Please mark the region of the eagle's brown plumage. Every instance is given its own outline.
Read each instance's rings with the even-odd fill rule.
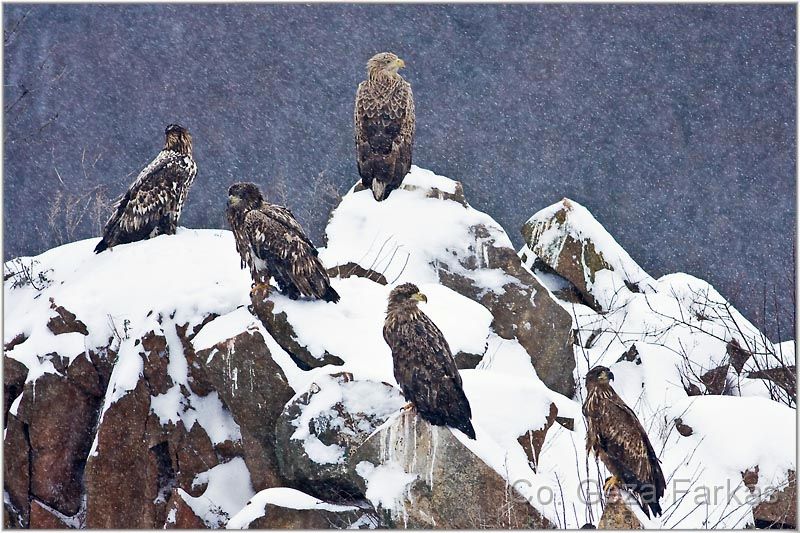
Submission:
[[[655,516],[661,515],[660,499],[664,493],[666,484],[658,459],[646,433],[635,414],[616,393],[610,384],[614,374],[606,367],[598,366],[589,371],[586,376],[587,397],[583,405],[583,413],[587,421],[587,451],[593,451],[603,462],[622,487],[632,491],[648,516],[651,510]]]
[[[251,183],[236,183],[229,188],[227,217],[233,231],[237,250],[240,255],[242,268],[248,266],[255,284],[267,284],[273,275],[282,293],[293,299],[301,296],[335,302],[339,301],[339,294],[331,287],[328,274],[318,258],[316,249],[290,211],[284,207],[267,203],[263,198],[257,186]]]
[[[354,118],[358,169],[364,187],[371,189],[375,200],[381,201],[387,198],[391,192],[399,187],[411,167],[415,119],[413,96],[410,85],[397,72],[405,63],[393,53],[379,53],[372,57],[367,64],[367,79],[359,84],[356,96]]]
[[[182,208],[197,171],[197,167],[192,156],[192,142],[190,133],[181,126],[173,124],[168,126],[165,131],[166,140],[164,148],[150,164],[143,169],[125,194],[117,201],[113,212],[104,229],[102,238],[94,250],[96,254],[117,245],[134,242],[165,234],[174,234],[176,230]]]
[[[392,352],[395,377],[406,399],[412,403],[421,417],[433,425],[443,425],[459,429],[472,439],[476,439],[471,420],[471,408],[462,386],[462,381],[453,356],[442,333],[429,317],[418,308],[419,301],[428,301],[415,284],[406,283],[393,289],[390,294],[383,335]]]

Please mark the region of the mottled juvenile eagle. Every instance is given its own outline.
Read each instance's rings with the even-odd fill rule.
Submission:
[[[229,188],[227,210],[227,217],[234,234],[236,247],[241,259],[241,267],[249,267],[255,285],[268,285],[270,277],[274,277],[282,293],[293,300],[302,296],[332,302],[339,301],[339,295],[332,287],[327,273],[317,256],[318,252],[290,211],[284,207],[267,203],[254,183],[235,183]]]
[[[410,169],[412,158],[412,148],[415,125],[415,115],[413,97],[410,84],[399,75],[398,69],[404,67],[404,61],[391,53],[378,53],[367,62],[367,79],[359,84],[356,96],[354,118],[358,169],[364,187],[371,189],[375,200],[381,201],[387,198],[393,190],[397,189]]]
[[[175,234],[182,207],[198,170],[192,155],[192,140],[188,130],[178,125],[172,124],[165,129],[165,146],[152,162],[143,169],[128,190],[117,202],[113,212],[104,229],[102,239],[95,249],[96,254],[117,245],[134,242],[165,234]]]
[[[603,462],[613,475],[604,486],[605,491],[617,485],[632,492],[649,518],[651,510],[656,517],[662,512],[659,502],[666,488],[665,480],[656,454],[644,429],[633,412],[616,393],[609,383],[614,377],[612,372],[606,367],[596,366],[586,374],[587,397],[583,405],[583,413],[587,421],[587,452],[593,451]]]
[[[471,408],[462,386],[462,380],[449,346],[442,333],[430,318],[418,308],[418,302],[428,300],[413,283],[405,283],[391,290],[383,332],[384,339],[391,349],[394,365],[394,374],[405,398],[412,404],[423,419],[434,425],[443,425],[458,429],[474,440],[475,434],[471,421]]]

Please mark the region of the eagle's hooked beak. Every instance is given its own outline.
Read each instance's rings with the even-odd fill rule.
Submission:
[[[238,197],[231,195],[228,198],[228,205],[230,206],[234,206],[240,201]]]
[[[398,58],[395,63],[396,63],[398,69],[403,68],[405,68],[405,63],[403,59]]]
[[[416,301],[423,302],[427,302],[428,301],[426,295],[420,292],[417,292],[411,296],[411,299]]]
[[[607,371],[603,371],[600,377],[601,377],[601,381],[607,382],[615,380],[614,379],[614,373],[609,370]]]

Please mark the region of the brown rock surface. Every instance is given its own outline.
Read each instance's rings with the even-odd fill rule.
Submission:
[[[68,529],[69,527],[66,523],[49,508],[37,500],[33,500],[31,504],[30,529]]]
[[[535,471],[537,470],[538,460],[547,432],[553,424],[557,418],[558,410],[555,404],[551,402],[544,426],[535,430],[531,430],[522,435],[518,438],[518,442],[522,447],[526,454],[531,467]]]
[[[411,528],[462,529],[507,528],[540,529],[553,527],[498,474],[458,440],[448,428],[431,425],[418,418],[414,412],[407,411],[363,444],[349,460],[359,475],[355,480],[366,494],[370,474],[388,462],[417,477],[408,485],[405,493],[392,509],[380,509],[381,517],[389,527]]]
[[[206,350],[199,351],[196,355],[197,365],[191,367],[196,380],[207,382],[216,390],[241,430],[243,439],[244,459],[251,472],[251,480],[256,491],[280,484],[275,455],[275,428],[277,420],[285,405],[294,394],[280,367],[272,358],[262,335],[257,331],[245,331]]]
[[[76,332],[84,335],[88,335],[88,330],[86,326],[82,321],[78,320],[75,314],[69,311],[62,306],[56,306],[51,300],[51,306],[57,314],[48,321],[47,327],[56,335]]]
[[[628,530],[639,529],[644,529],[641,523],[622,498],[617,488],[613,488],[609,491],[607,501],[602,516],[598,525],[598,529]]]
[[[482,226],[475,226],[469,230],[476,240],[470,247],[474,252],[469,262],[461,265],[468,270],[480,268],[498,269],[515,280],[503,286],[502,293],[481,290],[472,279],[449,271],[440,265],[439,275],[441,283],[451,289],[484,305],[493,315],[492,327],[499,336],[506,339],[516,338],[528,353],[540,379],[550,388],[567,396],[572,396],[575,388],[573,372],[575,366],[572,348],[572,320],[569,314],[552,298],[547,290],[524,266],[513,248],[498,245],[493,241],[487,228]],[[485,259],[485,264],[477,262],[479,257]]]
[[[260,319],[266,329],[275,340],[291,357],[298,366],[304,370],[321,367],[327,365],[342,365],[343,361],[337,356],[326,352],[320,358],[313,356],[306,347],[298,342],[294,330],[285,312],[274,313],[274,302],[269,297],[270,293],[276,289],[266,289],[259,287],[251,291],[252,308],[254,315]]]

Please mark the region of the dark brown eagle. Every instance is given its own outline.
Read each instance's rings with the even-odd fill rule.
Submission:
[[[587,397],[583,405],[583,413],[587,421],[587,452],[592,451],[600,458],[612,474],[611,478],[605,482],[604,490],[608,490],[617,485],[632,492],[649,518],[651,510],[656,517],[662,512],[659,502],[665,491],[666,483],[656,454],[644,429],[633,412],[616,393],[609,383],[614,377],[612,372],[606,367],[596,366],[586,374]]]
[[[164,148],[148,166],[143,169],[128,190],[117,202],[114,210],[104,229],[102,239],[95,249],[96,254],[117,245],[134,242],[165,234],[174,234],[176,230],[182,208],[197,172],[197,167],[192,157],[192,139],[188,131],[179,125],[171,124],[165,130],[166,139]]]
[[[282,293],[292,299],[297,299],[301,296],[333,302],[339,301],[339,295],[332,287],[327,273],[317,256],[318,252],[290,211],[284,207],[267,203],[254,183],[235,183],[228,190],[227,217],[233,231],[237,250],[241,258],[241,267],[249,267],[255,285],[268,285],[270,277],[274,277]]]
[[[374,198],[379,201],[386,199],[393,190],[397,189],[410,169],[412,158],[412,148],[415,125],[415,112],[411,86],[398,73],[398,69],[405,66],[403,60],[391,53],[378,53],[367,62],[367,79],[359,84],[356,96],[354,118],[358,169],[364,187],[372,190]]]
[[[383,332],[384,339],[391,349],[394,365],[394,374],[405,398],[412,404],[423,419],[434,425],[453,427],[460,430],[470,438],[475,440],[475,432],[471,422],[471,408],[462,386],[462,380],[449,346],[440,330],[429,317],[418,308],[418,302],[428,300],[414,284],[406,283],[391,290]]]

